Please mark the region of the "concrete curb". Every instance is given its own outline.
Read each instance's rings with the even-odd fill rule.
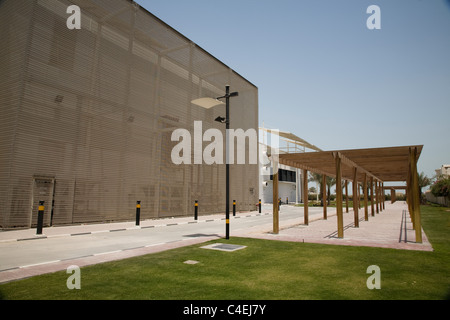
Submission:
[[[164,227],[168,227],[189,224],[206,223],[225,220],[225,218],[223,217],[218,218],[219,215],[213,215],[201,220],[193,221],[191,217],[184,217],[169,219],[163,219],[168,223],[160,223],[145,225],[147,223],[151,223],[160,221],[162,220],[149,220],[142,222],[143,226],[121,227],[114,227],[118,225],[132,224],[132,222],[119,223],[103,224],[81,225],[77,226],[57,227],[44,228],[44,234],[38,235],[33,234],[34,229],[11,231],[3,231],[0,235],[0,243],[38,240],[62,237],[71,237],[95,234],[101,233],[116,232]],[[273,214],[271,213],[257,213],[243,212],[234,217],[231,215],[231,219],[236,219]],[[50,234],[45,234],[46,229],[52,233],[60,229],[62,233]],[[20,234],[18,233],[25,233],[22,236],[7,238],[8,235]],[[101,230],[83,231],[83,228],[96,228]],[[79,228],[79,232],[64,232],[64,230],[69,230],[71,229],[75,230]],[[177,222],[176,220],[182,220]]]
[[[58,260],[45,262],[33,265],[23,266],[0,271],[0,284],[1,284],[24,279],[44,274],[67,270],[69,266],[75,265],[81,268],[82,267],[119,260],[165,251],[192,245],[199,244],[221,238],[214,236],[200,238],[179,240],[127,249],[90,255],[63,260]]]

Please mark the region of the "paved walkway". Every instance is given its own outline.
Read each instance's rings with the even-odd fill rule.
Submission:
[[[415,243],[415,234],[408,216],[406,226],[406,234],[402,219],[402,212],[408,208],[404,202],[398,202],[393,205],[386,203],[386,209],[373,217],[369,216],[369,221],[364,221],[364,210],[360,211],[361,220],[359,228],[353,228],[353,211],[344,214],[344,239],[337,239],[337,221],[335,209],[330,208],[328,219],[324,221],[321,216],[310,217],[310,226],[303,225],[303,217],[287,220],[283,220],[283,214],[280,215],[280,231],[278,235],[272,234],[272,224],[263,224],[233,233],[232,236],[298,242],[391,248],[396,249],[431,251],[433,250],[424,232],[422,232],[423,244]],[[153,245],[141,248],[126,250],[99,255],[92,255],[71,260],[50,262],[40,265],[33,265],[0,272],[0,283],[30,277],[41,274],[65,270],[71,265],[84,266],[149,254],[205,242],[220,238],[216,236],[211,236]],[[124,222],[120,223],[98,224],[44,228],[44,235],[36,236],[36,229],[9,231],[0,231],[0,243],[13,243],[17,241],[31,241],[45,238],[75,236],[83,234],[120,231],[133,229],[137,228],[134,222]],[[140,228],[153,228],[194,223],[192,217],[183,217],[179,218],[142,221]],[[223,220],[223,215],[200,216],[198,223],[219,220]],[[263,210],[263,215],[271,214],[271,205],[264,205]],[[290,206],[283,206],[282,212],[286,210],[302,210],[302,208]],[[258,213],[242,213],[243,216],[258,215]]]
[[[422,229],[422,243],[415,243],[415,233],[408,213],[406,219],[406,223],[402,224],[402,215],[403,211],[408,209],[407,205],[404,201],[393,204],[386,202],[385,210],[372,217],[369,207],[369,221],[364,221],[364,209],[359,209],[359,214],[360,220],[358,229],[354,227],[354,217],[352,208],[348,213],[343,213],[344,221],[344,239],[337,238],[337,217],[335,211],[324,221],[321,217],[312,222],[310,218],[309,226],[304,225],[302,218],[295,226],[291,221],[291,225],[285,226],[280,219],[281,230],[278,235],[271,234],[272,226],[270,225],[256,228],[240,235],[240,236],[264,239],[299,242],[359,246],[377,247],[410,250],[429,251],[434,251],[424,231]]]
[[[36,235],[36,228],[30,229],[16,230],[0,231],[0,243],[5,242],[18,241],[35,240],[45,238],[50,238],[82,235],[109,232],[115,232],[129,230],[152,228],[162,227],[193,223],[198,223],[222,219],[224,215],[213,215],[199,216],[198,221],[194,221],[192,216],[181,217],[149,220],[144,220],[140,222],[140,226],[136,227],[135,222],[121,222],[109,223],[87,224],[51,227],[43,228],[43,235]]]
[[[42,235],[36,235],[36,228],[20,230],[0,231],[0,244],[8,245],[23,241],[42,241],[41,239],[72,237],[83,235],[114,232],[139,229],[170,227],[176,225],[199,223],[222,220],[223,215],[215,215],[199,216],[198,221],[194,221],[192,217],[183,217],[141,221],[140,226],[136,227],[135,222],[104,223],[54,227],[44,228]],[[60,260],[41,264],[29,265],[23,267],[0,271],[0,283],[8,282],[43,274],[66,270],[69,266],[74,265],[81,267],[138,256],[169,250],[177,248],[202,243],[219,238],[212,235],[203,237],[183,239],[183,240],[156,244],[134,249],[124,250],[120,250],[97,255],[88,255],[79,258],[67,260]]]

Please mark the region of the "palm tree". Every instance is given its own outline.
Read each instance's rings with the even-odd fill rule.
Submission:
[[[327,201],[328,205],[330,205],[331,197],[331,187],[336,184],[336,180],[335,178],[327,177],[326,180],[327,188],[328,186]]]
[[[323,193],[323,189],[325,186],[322,186],[322,175],[317,173],[311,172],[310,173],[310,177],[308,181],[311,182],[315,182],[319,183],[320,191],[321,196]],[[331,199],[331,187],[336,184],[336,178],[326,177],[326,183],[326,187],[328,187],[327,194],[327,201],[328,205],[330,205]],[[322,204],[323,206],[323,201]]]
[[[311,172],[309,172],[309,177],[308,181],[311,182],[315,182],[319,184],[320,191],[320,194],[323,194],[322,177],[322,175],[317,173]],[[322,200],[323,202],[323,199]]]
[[[419,190],[421,197],[423,205],[424,204],[426,204],[426,200],[422,195],[422,188],[423,188],[431,184],[431,179],[427,177],[424,173],[425,172],[421,172],[418,176],[418,180]]]

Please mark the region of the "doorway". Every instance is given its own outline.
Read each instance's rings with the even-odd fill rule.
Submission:
[[[54,178],[46,177],[33,177],[32,203],[31,228],[37,226],[37,221],[39,206],[39,201],[45,201],[44,220],[44,227],[52,226],[53,210],[54,202],[55,180]]]

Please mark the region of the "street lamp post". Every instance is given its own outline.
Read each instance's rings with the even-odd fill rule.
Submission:
[[[230,92],[230,86],[227,84],[225,96],[219,97],[215,99],[209,98],[202,98],[192,101],[192,103],[207,109],[211,108],[224,103],[218,100],[221,99],[225,99],[226,109],[226,118],[219,117],[214,120],[220,122],[222,123],[225,122],[226,126],[226,210],[226,239],[228,240],[230,237],[230,189],[229,191],[230,183],[229,150],[229,140],[230,118],[230,98],[238,96],[240,94],[237,92]]]

